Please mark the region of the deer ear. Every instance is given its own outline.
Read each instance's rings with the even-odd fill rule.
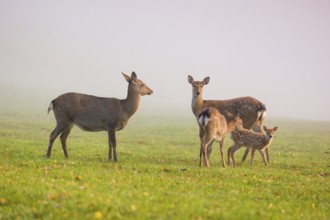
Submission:
[[[264,124],[263,129],[263,130],[267,130],[267,128]]]
[[[132,72],[131,77],[131,81],[135,82],[137,80],[137,76],[135,72]]]
[[[202,82],[204,84],[202,85],[207,85],[209,83],[210,77],[205,77],[207,78],[204,78]]]
[[[128,83],[129,82],[131,81],[131,78],[127,75],[122,72],[122,74]]]
[[[192,76],[188,75],[188,82],[191,84],[194,80]]]
[[[278,130],[278,126],[277,126],[273,128],[273,131],[277,131]]]

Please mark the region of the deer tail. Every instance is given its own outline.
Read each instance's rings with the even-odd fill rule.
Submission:
[[[48,108],[48,114],[53,108],[55,100],[52,100],[50,103],[50,104]]]
[[[209,119],[211,114],[210,110],[212,109],[209,108],[205,108],[199,115],[198,121],[200,125],[200,126],[205,127],[208,123],[210,119]]]

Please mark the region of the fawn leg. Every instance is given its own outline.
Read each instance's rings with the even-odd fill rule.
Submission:
[[[250,161],[251,167],[253,165],[253,161],[255,152],[255,150],[256,149],[252,148],[251,153],[251,163]]]
[[[202,164],[203,150],[203,145],[201,142],[200,151],[200,160],[199,165],[201,168]]]
[[[247,147],[244,154],[242,158],[242,163],[244,163],[244,161],[245,161],[250,150],[251,149]]]
[[[269,150],[268,146],[265,150],[266,152],[267,162],[270,163]]]
[[[211,141],[208,146],[207,149],[207,154],[208,160],[212,151],[212,147],[213,141]]]
[[[259,152],[262,157],[263,161],[265,164],[266,166],[267,164],[267,162],[265,158],[263,150],[259,150]]]
[[[231,158],[233,162],[233,165],[235,168],[236,164],[234,157],[234,154],[237,150],[241,148],[241,145],[239,145],[236,144],[232,147],[231,152]]]
[[[228,166],[230,166],[230,163],[231,151],[234,145],[230,147],[227,152],[228,160]]]
[[[202,156],[204,159],[204,145],[205,141],[203,137],[204,137],[204,131],[202,127],[200,125],[199,128],[199,135],[201,144],[200,151],[200,168],[202,165]],[[211,150],[210,148],[210,154],[211,152],[212,148]],[[204,162],[205,164],[205,159]]]
[[[222,161],[222,166],[225,167],[226,167],[226,164],[224,158],[224,138],[225,140],[224,136],[220,142],[220,150]]]
[[[209,167],[209,164],[207,156],[207,146],[209,145],[204,145],[203,151],[204,163],[206,167]]]
[[[208,144],[207,151],[207,157],[209,158],[210,155],[212,151],[212,146],[213,142],[211,142]],[[202,142],[204,135],[204,131],[202,127],[199,127],[199,135],[201,142]]]

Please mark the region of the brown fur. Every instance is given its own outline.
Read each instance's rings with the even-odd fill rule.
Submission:
[[[268,148],[271,143],[275,133],[279,127],[275,127],[271,129],[268,129],[265,125],[263,129],[265,133],[259,133],[243,128],[242,124],[237,123],[234,130],[231,133],[231,137],[234,143],[234,145],[229,148],[228,151],[228,165],[230,165],[230,159],[232,159],[234,167],[236,165],[234,157],[234,153],[239,149],[244,146],[252,149],[251,154],[251,165],[253,164],[253,160],[255,151],[258,150],[260,153],[265,164],[267,166],[267,162],[264,156],[264,150]]]
[[[223,167],[226,167],[224,156],[224,142],[226,135],[234,129],[236,121],[235,122],[236,117],[232,117],[227,121],[225,117],[216,109],[212,107],[205,107],[199,115],[198,121],[203,134],[200,138],[201,143],[200,152],[200,161],[199,165],[202,166],[202,159],[203,157],[205,167],[209,167],[209,155],[207,152],[209,144],[210,146],[214,141],[218,141],[220,144],[220,150],[222,161]]]
[[[64,154],[68,159],[68,155],[66,147],[66,141],[74,124],[86,131],[108,131],[109,152],[108,159],[112,161],[112,150],[114,154],[114,161],[117,162],[115,132],[124,128],[133,114],[137,111],[140,101],[140,96],[152,94],[152,90],[145,85],[142,81],[138,79],[135,73],[133,72],[130,77],[123,73],[123,75],[129,84],[127,98],[122,100],[114,98],[104,98],[76,93],[68,93],[61,95],[52,101],[48,109],[48,112],[53,109],[57,124],[55,129],[51,134],[47,153],[47,157],[50,158],[53,143],[57,136],[61,134],[60,140],[61,139]]]
[[[203,81],[194,81],[193,77],[189,75],[188,77],[188,81],[192,86],[192,100],[191,107],[194,114],[197,120],[200,113],[205,107],[213,107],[217,109],[228,121],[229,119],[227,112],[233,115],[238,112],[243,123],[243,127],[247,129],[252,129],[255,131],[262,132],[262,125],[264,118],[266,110],[265,105],[261,102],[254,98],[250,97],[242,97],[226,100],[202,100],[203,91],[203,87],[209,83],[210,77],[206,77]],[[243,162],[248,154],[250,148],[247,149],[243,157]],[[211,144],[208,148],[208,154],[212,153],[211,152]],[[203,132],[200,128],[200,137],[203,136]],[[266,152],[268,158],[269,158],[267,150]]]

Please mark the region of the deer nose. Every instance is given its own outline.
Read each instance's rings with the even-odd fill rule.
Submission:
[[[200,92],[196,92],[196,96],[199,96],[200,94]]]
[[[150,89],[149,95],[151,95],[153,92],[154,91]]]

